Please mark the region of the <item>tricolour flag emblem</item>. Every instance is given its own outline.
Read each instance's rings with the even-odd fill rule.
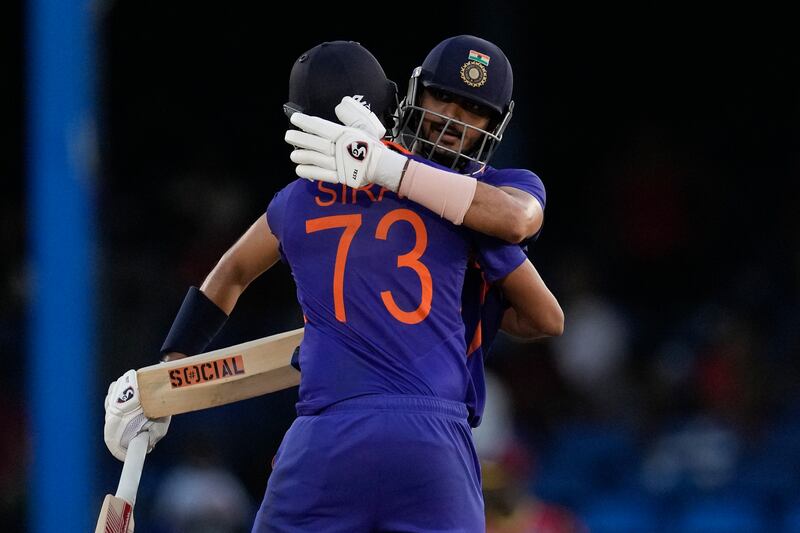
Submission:
[[[490,57],[487,55],[470,49],[468,59],[482,64],[485,66],[489,66]]]

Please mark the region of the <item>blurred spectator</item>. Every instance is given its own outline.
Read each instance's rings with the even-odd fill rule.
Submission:
[[[586,530],[576,516],[567,508],[540,500],[527,491],[528,481],[532,468],[532,458],[515,434],[509,394],[503,383],[488,370],[486,374],[487,397],[485,413],[482,424],[473,431],[477,453],[481,462],[487,533],[580,533]]]
[[[722,488],[731,482],[735,473],[742,446],[741,439],[733,429],[718,419],[704,415],[699,415],[676,428],[659,436],[646,456],[642,466],[642,480],[645,487],[654,494],[667,495],[676,491],[688,491],[688,493],[709,492]]]
[[[163,533],[237,533],[249,531],[255,514],[255,508],[243,484],[227,469],[219,463],[210,447],[200,438],[191,439],[183,464],[179,464],[167,472],[156,492],[154,507],[155,522]]]
[[[565,329],[563,336],[552,341],[557,368],[576,394],[583,397],[585,412],[602,418],[608,416],[618,417],[630,411],[635,406],[628,395],[631,388],[626,374],[630,347],[630,332],[625,317],[613,302],[598,293],[586,292],[564,303]]]

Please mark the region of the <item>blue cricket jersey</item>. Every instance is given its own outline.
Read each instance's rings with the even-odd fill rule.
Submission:
[[[470,426],[479,427],[485,405],[486,394],[484,372],[484,360],[489,355],[491,347],[500,328],[504,312],[510,306],[500,290],[491,284],[499,278],[493,275],[494,267],[487,261],[497,261],[497,257],[510,252],[508,246],[493,238],[476,234],[476,243],[485,250],[493,250],[492,254],[484,254],[485,258],[470,262],[466,273],[462,295],[462,315],[465,326],[468,364],[471,381],[468,390],[466,403],[468,408]],[[517,188],[535,197],[544,209],[546,202],[546,192],[541,179],[534,173],[524,169],[498,169],[488,166],[481,172],[473,175],[481,181],[497,187],[505,186]],[[538,233],[520,245],[512,245],[519,250],[526,251],[528,243],[538,239]]]
[[[275,195],[267,210],[268,225],[280,242],[282,258],[289,265],[296,284],[298,300],[306,318],[305,334],[299,356],[302,375],[297,406],[298,415],[315,414],[336,402],[366,395],[413,395],[465,402],[472,380],[467,364],[464,322],[460,314],[462,289],[468,260],[475,243],[472,232],[461,226],[456,226],[423,207],[375,185],[357,189],[298,178]],[[485,250],[479,243],[475,250],[487,276],[496,280],[513,271],[526,257],[517,245],[492,246]],[[428,165],[426,160],[410,156]]]

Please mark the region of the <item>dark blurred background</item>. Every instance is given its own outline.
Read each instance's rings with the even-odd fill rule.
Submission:
[[[436,43],[451,35],[471,33],[498,43],[514,65],[516,109],[493,166],[530,168],[545,181],[548,200],[543,234],[528,254],[566,311],[565,336],[524,345],[502,336],[487,364],[507,408],[496,428],[487,416],[485,458],[490,526],[495,531],[572,531],[583,525],[594,531],[800,531],[800,397],[798,393],[800,226],[796,202],[800,172],[800,48],[786,12],[704,11],[655,2],[625,7],[530,6],[507,2],[380,6],[349,4],[318,10],[309,6],[116,1],[97,3],[98,119],[97,231],[100,242],[98,292],[98,370],[94,395],[99,411],[107,384],[127,369],[152,364],[188,286],[199,285],[220,256],[265,209],[274,193],[294,178],[283,136],[289,71],[298,55],[321,41],[352,38],[372,51],[404,94],[409,75]],[[269,474],[269,462],[292,419],[295,390],[173,419],[169,435],[147,459],[137,514],[137,531],[248,531]],[[3,426],[0,524],[4,531],[25,530],[27,439],[24,390],[26,279],[24,2],[2,5],[2,129],[0,216],[0,340],[6,371],[0,375],[0,422]],[[303,325],[288,269],[279,264],[249,287],[214,346],[224,346]],[[97,500],[116,484],[120,466],[106,451],[97,427]],[[185,513],[201,521],[192,525],[169,520]]]

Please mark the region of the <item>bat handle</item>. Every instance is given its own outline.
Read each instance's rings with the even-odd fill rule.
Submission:
[[[149,441],[149,436],[146,431],[136,435],[129,443],[118,486],[115,496],[123,499],[133,506],[135,502]]]

